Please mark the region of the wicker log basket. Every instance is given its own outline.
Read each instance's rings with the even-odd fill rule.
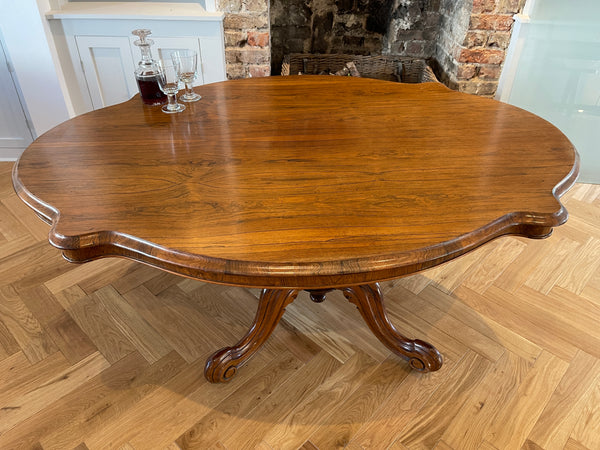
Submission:
[[[341,71],[349,63],[353,62],[361,77],[409,83],[438,82],[437,78],[425,60],[405,57],[384,55],[380,56],[347,55],[343,54],[289,54],[284,57],[282,67],[281,76],[301,74],[311,74],[334,73]]]

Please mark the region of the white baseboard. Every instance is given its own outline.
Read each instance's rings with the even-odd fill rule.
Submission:
[[[24,151],[26,149],[22,148],[0,148],[0,161],[16,161]]]

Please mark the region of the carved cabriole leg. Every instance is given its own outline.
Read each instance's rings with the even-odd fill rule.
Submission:
[[[234,347],[226,347],[218,351],[208,358],[205,367],[204,373],[207,380],[213,383],[229,381],[236,373],[238,368],[245,364],[258,350],[269,337],[279,322],[285,310],[285,307],[295,300],[299,290],[263,289],[260,296],[258,308],[251,329]]]
[[[356,305],[363,318],[371,330],[382,343],[396,354],[408,360],[412,368],[422,372],[436,371],[441,368],[443,360],[441,354],[429,343],[419,340],[411,340],[404,337],[396,330],[387,317],[384,307],[382,295],[378,283],[356,286],[342,289],[345,297],[352,303]]]

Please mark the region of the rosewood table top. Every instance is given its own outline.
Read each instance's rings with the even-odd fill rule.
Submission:
[[[228,81],[195,88],[203,100],[189,104],[183,113],[170,115],[142,104],[138,98],[71,119],[38,138],[24,153],[14,169],[14,185],[20,197],[51,225],[49,239],[70,261],[81,262],[108,256],[123,256],[186,276],[217,283],[267,288],[271,295],[287,292],[280,300],[281,315],[293,292],[304,289],[322,300],[327,289],[369,286],[371,294],[351,292],[346,297],[363,297],[363,308],[378,298],[376,282],[407,275],[457,257],[498,236],[512,234],[543,238],[568,218],[558,197],[574,183],[578,172],[578,155],[569,140],[549,122],[513,106],[453,91],[437,83],[405,84],[358,78],[323,76],[293,76]],[[276,303],[264,291],[264,305]],[[270,319],[280,313],[264,312]]]

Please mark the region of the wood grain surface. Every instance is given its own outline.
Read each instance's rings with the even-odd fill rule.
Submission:
[[[499,102],[458,93],[434,83],[411,85],[355,78],[294,76],[229,81],[196,88],[203,99],[176,116],[161,113],[160,108],[145,107],[138,99],[76,117],[41,136],[24,153],[12,174],[18,195],[52,225],[50,240],[70,261],[85,261],[106,256],[124,256],[190,277],[232,285],[317,289],[362,284],[403,276],[459,256],[496,237],[509,233],[542,238],[568,217],[558,198],[576,180],[579,159],[571,143],[559,130],[535,115]],[[470,287],[481,286],[481,280],[474,279]]]

